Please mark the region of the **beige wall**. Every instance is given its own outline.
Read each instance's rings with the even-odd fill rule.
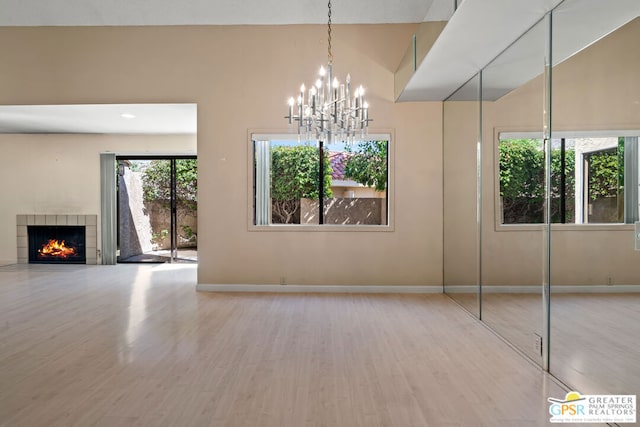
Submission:
[[[239,283],[279,283],[283,276],[289,284],[333,284],[430,285],[442,283],[442,103],[394,104],[394,74],[416,25],[368,25],[334,27],[333,47],[336,74],[343,76],[349,70],[353,80],[366,85],[374,129],[394,131],[396,172],[394,177],[395,201],[394,232],[261,232],[248,230],[247,163],[247,140],[250,129],[283,131],[287,96],[293,95],[302,82],[309,84],[326,58],[326,37],[324,26],[159,27],[93,28],[0,28],[0,51],[4,52],[0,67],[0,104],[130,103],[149,102],[193,102],[198,104],[199,211],[199,284]],[[28,193],[22,196],[36,205],[43,195]],[[15,172],[18,166],[9,166],[7,173]]]
[[[640,21],[638,19],[553,69],[553,130],[640,129],[640,80],[637,76],[640,68],[640,52],[636,46],[640,36]],[[483,103],[483,261],[483,284],[488,285],[532,285],[541,284],[544,234],[539,226],[527,231],[520,227],[496,227],[497,154],[494,137],[499,130],[523,131],[542,130],[542,81],[539,77],[497,101]],[[475,145],[478,119],[476,106],[472,103],[454,102],[445,104],[444,137],[445,141],[444,244],[444,276],[446,285],[467,285],[476,283],[476,269],[460,267],[477,265],[475,230]],[[614,284],[640,284],[640,252],[633,251],[633,226],[618,225],[613,227],[583,226],[554,226],[552,237],[552,280],[557,285]]]
[[[4,264],[15,263],[17,259],[16,244],[16,214],[100,214],[100,167],[99,156],[101,152],[113,152],[118,154],[173,153],[186,153],[195,154],[196,140],[195,135],[149,136],[115,135],[6,135],[0,135],[0,148],[3,160],[0,173],[2,209],[0,209],[0,262]],[[98,248],[100,248],[100,230],[98,230]]]

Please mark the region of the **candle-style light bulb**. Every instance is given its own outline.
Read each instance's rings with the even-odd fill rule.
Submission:
[[[301,105],[304,105],[304,101],[305,91],[306,89],[304,84],[302,84],[300,88],[300,101],[299,101]]]
[[[316,112],[316,87],[314,86],[312,86],[309,91],[309,101],[311,105],[311,110],[314,115]]]
[[[315,85],[318,90],[320,90],[322,87],[322,81],[319,79],[317,79]]]
[[[368,112],[369,104],[365,101],[363,104],[363,112],[362,117],[363,119],[361,128],[364,128],[368,126]]]
[[[303,116],[303,104],[304,100],[303,97],[304,92],[302,91],[298,98],[298,116],[296,120],[298,121],[298,129],[299,133],[301,131],[300,127],[302,122]]]
[[[332,83],[333,90],[332,93],[332,98],[334,102],[334,123],[337,123],[338,115],[338,110],[337,106],[338,96],[339,81],[335,76]]]
[[[319,73],[320,77],[318,80],[320,82],[320,86],[318,86],[320,99],[320,103],[324,103],[324,89],[320,91],[320,90],[324,85],[326,71],[324,67],[322,66],[321,65]]]
[[[293,97],[290,97],[288,101],[288,122],[290,126],[292,124],[293,116],[293,108],[295,101]]]
[[[350,83],[351,79],[350,74],[347,74],[346,79],[346,91],[345,95],[346,101],[346,108],[349,109],[351,108],[350,102],[351,94],[351,88]]]

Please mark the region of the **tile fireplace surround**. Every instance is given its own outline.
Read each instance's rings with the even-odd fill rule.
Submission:
[[[86,264],[97,264],[97,215],[61,215],[55,214],[51,215],[41,214],[36,215],[17,215],[16,219],[17,231],[17,246],[18,264],[28,264],[29,260],[28,255],[28,242],[27,225],[84,225],[86,229]]]

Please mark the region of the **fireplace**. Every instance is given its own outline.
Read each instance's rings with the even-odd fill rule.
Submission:
[[[97,215],[87,214],[21,214],[16,216],[17,256],[17,264],[27,264],[32,262],[47,263],[84,263],[94,265],[98,264],[100,252],[97,248]],[[84,242],[78,240],[77,236],[69,237],[57,234],[48,234],[39,238],[41,240],[39,244],[32,244],[29,229],[34,227],[32,231],[42,231],[35,229],[45,225],[56,232],[65,231],[74,231],[82,233],[79,229],[84,229]],[[54,240],[51,251],[59,251],[58,257],[48,257],[37,260],[44,257],[38,255],[37,251],[42,249],[42,243],[48,244],[50,240]],[[77,246],[76,251],[84,252],[76,256],[69,256],[68,250],[66,259],[61,256],[69,245]],[[63,248],[59,242],[62,240],[65,240]]]
[[[27,227],[28,239],[28,247],[29,263],[55,263],[86,264],[86,235],[85,226],[31,225]]]

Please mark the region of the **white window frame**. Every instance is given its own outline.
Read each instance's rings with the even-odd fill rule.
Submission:
[[[499,175],[500,143],[501,139],[543,139],[543,131],[519,130],[494,128],[494,171],[493,175],[494,191],[494,230],[499,231],[536,231],[543,230],[545,224],[503,224],[501,220],[502,213],[500,199],[500,180]],[[603,129],[585,130],[567,130],[563,129],[552,131],[551,139],[572,138],[594,138],[615,136],[620,137],[640,137],[640,130],[634,129],[615,129],[607,130]],[[565,230],[632,230],[635,225],[627,223],[551,223],[552,229]],[[584,186],[582,170],[580,170],[581,176],[576,178],[576,204],[579,200],[582,207],[582,191],[577,191]],[[640,166],[640,149],[638,156],[635,160]],[[634,191],[625,184],[625,191]],[[583,168],[583,162],[579,161],[579,169]],[[634,190],[638,192],[640,200],[640,186]],[[640,214],[640,203],[636,208]],[[640,184],[640,171],[637,179]],[[626,210],[627,197],[625,197],[625,208]],[[576,218],[578,218],[578,209],[576,209]],[[578,172],[578,167],[576,167],[576,175]]]
[[[247,222],[249,231],[272,232],[277,231],[298,232],[395,232],[395,203],[394,154],[395,148],[393,131],[378,131],[368,133],[364,140],[384,140],[388,141],[387,153],[388,157],[387,172],[387,224],[377,225],[359,225],[355,224],[343,225],[321,224],[277,224],[255,225],[254,220],[254,182],[256,178],[254,150],[254,141],[264,141],[285,140],[298,141],[298,135],[284,132],[254,131],[249,131],[247,147],[248,168],[247,191],[248,196],[247,207]]]

